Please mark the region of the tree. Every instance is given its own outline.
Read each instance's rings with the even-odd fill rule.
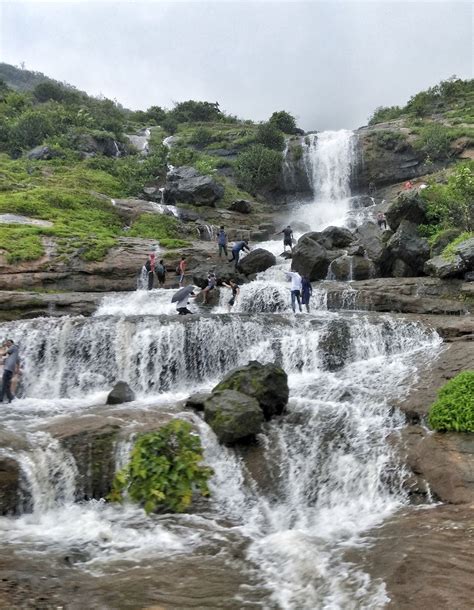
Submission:
[[[298,129],[296,125],[296,121],[294,117],[289,113],[285,111],[279,111],[273,113],[270,118],[269,122],[277,127],[281,132],[288,134],[294,134],[298,133]]]
[[[247,191],[254,192],[258,189],[272,185],[278,180],[281,170],[282,158],[281,153],[267,148],[261,144],[257,144],[252,146],[244,152],[240,153],[236,161],[235,168],[239,184]]]
[[[262,123],[258,126],[256,138],[257,143],[261,144],[267,148],[274,150],[282,151],[285,146],[285,139],[282,132],[274,123],[268,122],[266,123]]]
[[[219,103],[204,102],[200,101],[188,100],[188,101],[177,103],[174,108],[169,114],[179,123],[188,122],[209,122],[219,120],[222,116],[219,107]]]

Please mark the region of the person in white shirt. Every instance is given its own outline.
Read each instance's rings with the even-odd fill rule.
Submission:
[[[291,280],[291,303],[293,312],[296,313],[296,307],[295,302],[297,301],[300,313],[302,310],[301,299],[302,279],[299,272],[285,272],[287,277]]]

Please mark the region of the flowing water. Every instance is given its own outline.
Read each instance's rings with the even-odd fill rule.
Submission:
[[[14,438],[0,452],[20,465],[22,493],[18,517],[0,517],[3,556],[11,552],[25,569],[56,576],[63,590],[70,593],[68,608],[144,608],[157,605],[164,608],[256,608],[292,610],[381,608],[388,602],[383,584],[343,559],[346,549],[363,544],[363,532],[380,523],[407,501],[403,487],[404,471],[389,441],[403,425],[402,417],[390,407],[415,382],[418,367],[438,351],[441,338],[416,323],[379,315],[328,312],[325,289],[314,290],[312,315],[292,315],[289,309],[289,292],[284,273],[289,263],[280,258],[277,265],[244,287],[231,314],[226,313],[229,293],[222,291],[221,302],[210,314],[176,317],[170,291],[161,289],[105,298],[92,318],[40,319],[2,324],[2,331],[20,344],[24,371],[17,401],[0,412],[3,429]],[[122,436],[112,451],[117,470],[126,463],[135,433],[134,422],[157,413],[190,419],[201,436],[207,462],[214,470],[209,501],[200,501],[190,514],[146,516],[140,508],[127,504],[118,507],[99,500],[76,502],[80,466],[72,454],[54,435],[54,425],[98,415],[116,418],[122,424]],[[226,372],[253,359],[281,364],[288,375],[290,399],[286,415],[266,423],[255,447],[240,450],[221,446],[200,416],[182,409],[182,400],[194,391],[210,389]],[[351,132],[331,132],[309,137],[307,155],[316,197],[308,206],[314,228],[343,219],[350,193]],[[118,379],[127,381],[136,393],[136,401],[123,405],[104,407],[106,393]]]

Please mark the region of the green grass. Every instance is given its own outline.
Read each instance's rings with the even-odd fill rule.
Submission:
[[[178,227],[178,221],[174,218],[169,216],[149,214],[142,214],[133,224],[127,235],[134,237],[142,237],[156,240],[165,248],[176,248],[188,246],[189,242],[180,238]]]
[[[437,400],[431,407],[428,417],[428,421],[431,428],[438,431],[474,432],[474,371],[464,371],[446,383],[439,392]]]

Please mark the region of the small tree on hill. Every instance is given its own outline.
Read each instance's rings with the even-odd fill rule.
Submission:
[[[281,132],[289,134],[296,134],[298,131],[295,118],[289,113],[285,111],[279,111],[273,113],[270,118],[269,122],[277,127]]]
[[[282,131],[273,123],[269,122],[265,123],[262,123],[258,126],[256,140],[260,144],[261,144],[267,148],[280,151],[284,149],[285,141]]]

